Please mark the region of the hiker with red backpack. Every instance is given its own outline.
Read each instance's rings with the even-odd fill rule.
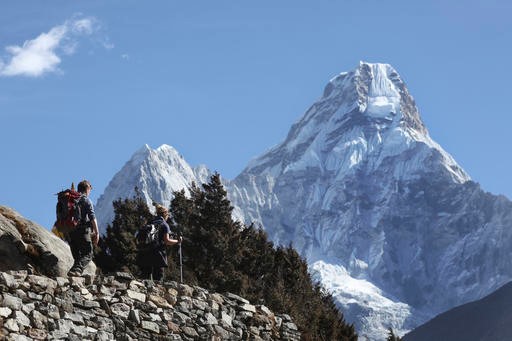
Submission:
[[[76,194],[72,193],[68,194],[74,205],[68,205],[68,207],[73,206],[73,217],[69,218],[72,222],[66,232],[65,237],[69,244],[74,261],[73,265],[69,271],[67,276],[81,276],[84,269],[93,258],[93,243],[97,246],[99,239],[99,235],[98,226],[94,211],[93,205],[89,197],[92,187],[89,181],[83,180],[78,184],[77,188],[79,196],[75,198]]]
[[[141,271],[141,277],[144,279],[152,279],[159,282],[163,277],[164,270],[168,265],[166,246],[170,245],[181,244],[183,238],[171,239],[171,231],[167,221],[169,218],[169,212],[167,208],[157,203],[153,203],[156,209],[156,217],[148,224],[140,228],[136,235],[137,249],[137,262]]]

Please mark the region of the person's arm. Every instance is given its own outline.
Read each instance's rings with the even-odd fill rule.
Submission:
[[[87,204],[86,213],[91,223],[92,227],[92,233],[91,235],[94,245],[98,245],[99,239],[99,233],[97,221],[92,203],[88,197],[86,201]]]
[[[92,223],[92,235],[91,235],[94,245],[98,245],[99,239],[99,232],[96,218],[95,218],[91,221]]]
[[[167,245],[174,245],[178,243],[181,243],[182,239],[180,236],[178,239],[171,239],[169,233],[165,233],[164,236],[164,243]]]

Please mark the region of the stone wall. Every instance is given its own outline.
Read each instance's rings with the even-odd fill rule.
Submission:
[[[90,276],[65,278],[60,277],[52,278],[30,274],[25,270],[0,272],[0,338],[8,340],[168,340],[301,340],[296,326],[288,315],[275,314],[263,305],[254,305],[243,298],[229,293],[225,294],[211,293],[200,287],[193,287],[175,282],[155,283],[151,281],[138,281],[125,272],[103,277],[98,277],[93,280]]]

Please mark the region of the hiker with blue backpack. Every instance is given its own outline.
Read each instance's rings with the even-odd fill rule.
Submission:
[[[159,282],[163,277],[164,270],[168,265],[166,246],[181,244],[183,238],[171,239],[171,231],[167,221],[169,218],[169,212],[167,208],[157,203],[153,203],[156,209],[156,216],[151,222],[140,228],[136,235],[137,249],[137,263],[141,271],[141,277],[144,279],[152,279]]]

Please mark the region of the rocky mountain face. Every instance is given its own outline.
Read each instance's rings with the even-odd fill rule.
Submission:
[[[401,77],[390,65],[361,63],[355,70],[338,75],[328,83],[321,98],[313,104],[293,127],[283,142],[249,163],[245,170],[232,181],[225,181],[230,199],[235,206],[234,215],[242,221],[260,223],[275,243],[286,245],[291,242],[308,260],[312,274],[332,292],[349,322],[355,322],[360,339],[381,340],[390,326],[401,335],[441,312],[460,304],[483,297],[511,279],[512,269],[508,255],[512,248],[512,203],[506,198],[484,192],[430,136],[422,121],[414,101]],[[208,173],[203,166],[201,173],[194,170],[168,146],[163,146],[153,151],[147,147],[137,153],[113,179],[98,202],[97,209],[106,223],[112,215],[111,199],[129,196],[136,184],[146,196],[167,203],[171,197],[171,189],[176,190],[193,181],[201,183]]]
[[[128,273],[118,273],[105,277],[99,277],[92,283],[87,283],[83,277],[55,278],[30,274],[25,270],[0,272],[0,338],[10,340],[164,340],[300,340],[300,333],[288,315],[276,315],[264,306],[257,306],[238,296],[228,293],[224,295],[213,293],[198,287],[192,287],[174,282],[156,283],[147,280],[142,282],[136,280]]]
[[[453,306],[479,298],[495,289],[511,278],[512,270],[507,255],[511,250],[512,204],[508,199],[483,192],[456,163],[453,158],[431,139],[421,119],[414,101],[397,72],[389,65],[361,63],[355,71],[341,74],[330,81],[321,97],[291,129],[285,141],[251,162],[248,166],[231,184],[231,198],[246,221],[260,221],[273,241],[285,244],[291,242],[309,261],[316,277],[334,293],[349,321],[354,321],[361,336],[374,340],[384,335],[384,328],[392,327],[402,333],[428,318]]]
[[[443,313],[404,336],[404,341],[425,341],[436,340],[463,341],[467,340],[482,341],[507,341],[512,339],[512,306],[509,304],[512,299],[512,283],[508,283],[491,294],[481,299],[455,308]]]

